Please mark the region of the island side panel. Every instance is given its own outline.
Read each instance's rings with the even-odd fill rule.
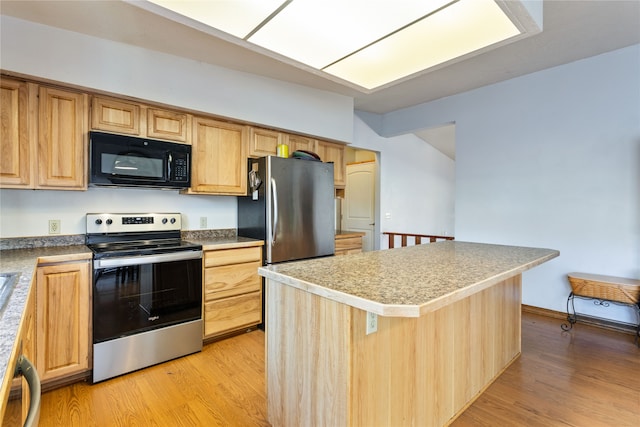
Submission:
[[[271,280],[266,279],[266,356],[268,421],[275,427],[320,425],[333,426],[350,426],[348,405],[349,385],[349,359],[350,307]]]
[[[519,275],[418,318],[378,317],[378,332],[366,336],[366,312],[353,307],[352,332],[353,338],[351,406],[352,412],[352,425],[405,425],[438,426],[447,425],[474,401],[503,371],[521,352],[520,331],[521,279]]]

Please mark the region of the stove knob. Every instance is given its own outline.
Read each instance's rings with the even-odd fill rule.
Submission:
[[[96,219],[95,222],[96,225],[101,225],[102,223],[102,219]]]
[[[166,224],[168,222],[167,218],[163,218],[162,220],[162,224]]]
[[[170,222],[172,223],[170,224],[175,224],[176,223],[176,219],[175,218],[171,218]]]
[[[111,225],[113,223],[112,219],[107,219],[106,222],[107,225]]]

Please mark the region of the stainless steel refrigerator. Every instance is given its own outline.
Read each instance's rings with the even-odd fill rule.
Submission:
[[[264,240],[264,264],[269,264],[325,256],[334,254],[335,223],[334,216],[334,174],[333,163],[270,156],[249,160],[248,175],[249,196],[238,197],[238,235]]]

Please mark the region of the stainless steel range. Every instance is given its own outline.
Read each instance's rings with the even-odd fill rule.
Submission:
[[[202,246],[181,240],[181,215],[177,213],[151,213],[137,214],[107,213],[86,215],[86,243],[93,253],[93,383],[119,375],[202,350]]]

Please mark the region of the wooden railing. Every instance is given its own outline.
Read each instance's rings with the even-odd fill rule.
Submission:
[[[410,233],[387,232],[383,232],[383,234],[388,235],[388,245],[389,249],[395,248],[395,237],[400,235],[401,239],[401,246],[403,247],[407,246],[408,237],[413,237],[415,245],[421,244],[423,238],[428,238],[430,243],[436,242],[439,239],[450,240],[454,240],[454,236],[445,236],[429,235]]]

